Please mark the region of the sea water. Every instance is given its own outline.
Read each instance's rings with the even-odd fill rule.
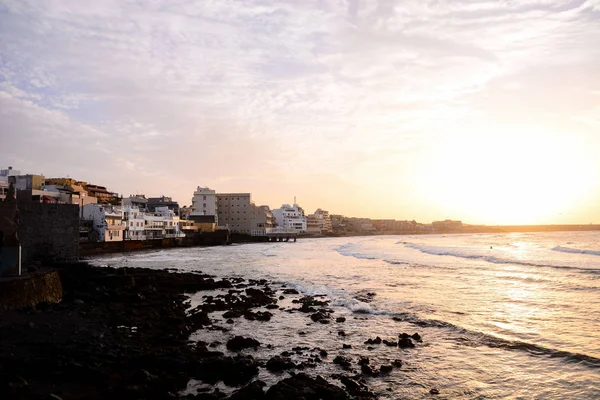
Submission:
[[[441,391],[437,398],[460,399],[527,398],[552,399],[583,399],[600,398],[600,232],[561,232],[459,235],[383,236],[312,239],[303,239],[295,243],[263,243],[204,248],[188,248],[104,256],[92,259],[92,263],[98,265],[179,269],[183,271],[201,271],[220,277],[264,278],[311,295],[326,295],[335,311],[334,316],[345,316],[348,320],[342,325],[321,326],[298,314],[275,315],[270,323],[238,319],[228,334],[217,333],[223,341],[235,334],[243,334],[273,345],[272,350],[263,349],[257,356],[265,359],[294,345],[326,348],[332,357],[339,353],[352,357],[367,355],[377,364],[401,358],[405,365],[386,378],[371,378],[369,384],[384,398],[430,398],[429,388]],[[381,347],[367,352],[362,341],[377,336],[392,339],[401,332],[418,333],[423,337],[423,344],[414,349],[404,350]],[[332,375],[337,367],[328,363],[314,372]],[[340,341],[351,344],[354,348],[341,352]],[[277,378],[261,372],[268,384]],[[348,336],[341,338],[336,335],[342,328]],[[201,296],[191,298],[200,304]]]

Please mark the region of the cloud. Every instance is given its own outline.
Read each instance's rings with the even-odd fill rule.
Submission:
[[[525,0],[517,2],[408,0],[404,1],[314,0],[298,2],[210,0],[204,1],[66,1],[4,0],[0,5],[0,99],[2,106],[0,160],[21,161],[20,170],[42,168],[54,175],[80,173],[79,179],[96,180],[125,193],[133,186],[149,194],[166,193],[185,201],[197,184],[220,185],[237,184],[249,191],[276,185],[290,174],[298,174],[302,183],[326,170],[329,182],[342,194],[351,178],[368,180],[368,169],[418,166],[432,139],[450,134],[447,128],[468,124],[471,118],[497,115],[498,110],[527,107],[513,93],[533,93],[530,78],[541,71],[545,78],[538,83],[549,92],[566,87],[553,79],[552,71],[597,71],[600,66],[600,50],[594,45],[600,32],[598,1],[563,1]],[[567,75],[561,79],[578,84],[562,100],[591,110],[583,86],[599,84]],[[392,172],[381,174],[382,184],[396,181]],[[555,118],[568,121],[577,113],[571,110]]]

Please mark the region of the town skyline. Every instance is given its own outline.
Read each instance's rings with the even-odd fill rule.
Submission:
[[[536,0],[515,2],[457,1],[313,1],[286,3],[268,1],[226,2],[140,2],[14,1],[0,1],[0,163],[48,177],[71,176],[103,185],[125,195],[138,193],[166,194],[186,206],[196,185],[208,186],[222,192],[251,192],[257,204],[288,205],[295,197],[309,211],[320,207],[345,215],[425,221],[456,219],[479,225],[600,223],[600,134],[600,81],[596,76],[600,66],[600,5],[597,0],[552,3]]]

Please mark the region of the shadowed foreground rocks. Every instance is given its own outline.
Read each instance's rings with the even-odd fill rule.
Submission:
[[[266,314],[249,311],[251,307],[273,305],[278,301],[264,280],[241,284],[239,278],[218,280],[200,273],[177,273],[166,270],[97,268],[83,263],[57,266],[65,294],[61,304],[40,303],[34,308],[0,313],[0,399],[159,399],[178,398],[191,378],[210,384],[221,381],[227,385],[240,388],[231,395],[230,399],[350,399],[346,391],[322,378],[299,374],[284,378],[265,391],[263,382],[254,380],[262,366],[250,355],[228,355],[210,349],[205,342],[189,343],[189,334],[201,328],[214,328],[208,313],[218,310],[227,310],[232,318],[251,315],[267,321]],[[186,314],[188,294],[215,289],[229,289],[227,295],[213,297],[207,296],[203,305]],[[251,338],[235,337],[226,344],[233,351],[261,346]],[[228,397],[216,390],[212,393],[189,394],[184,398],[219,399]],[[281,357],[271,361],[268,367],[281,370],[296,366]],[[302,303],[306,309],[326,304],[306,300]],[[261,285],[263,289],[245,288],[251,284]]]

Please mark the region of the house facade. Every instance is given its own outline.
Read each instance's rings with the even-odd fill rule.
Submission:
[[[279,208],[272,211],[275,221],[276,226],[281,228],[293,230],[298,233],[307,233],[307,219],[302,209],[296,204],[293,205],[285,204]]]

